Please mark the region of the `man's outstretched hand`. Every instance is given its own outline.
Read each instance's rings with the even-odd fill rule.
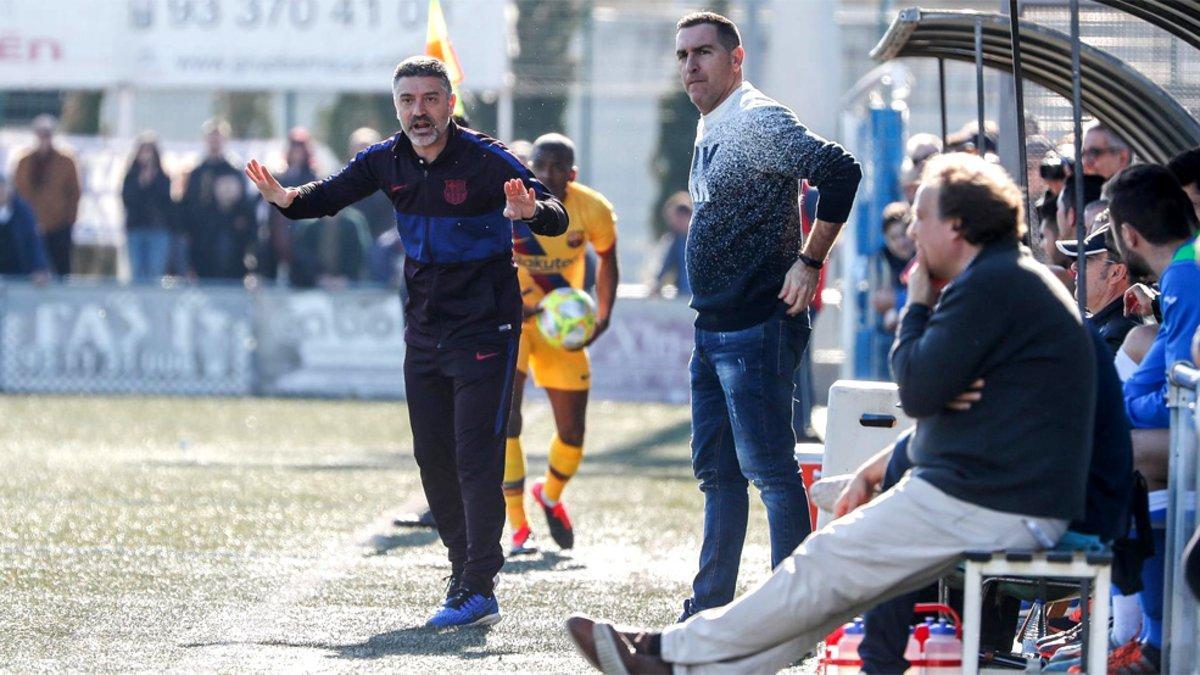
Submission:
[[[250,159],[245,168],[244,173],[254,184],[267,201],[281,208],[286,208],[290,206],[295,198],[299,196],[299,190],[295,188],[285,188],[272,176],[268,170],[254,159]]]
[[[524,183],[519,179],[514,178],[505,182],[504,189],[506,200],[506,204],[503,215],[510,220],[528,220],[536,214],[536,194],[532,188],[526,189]]]

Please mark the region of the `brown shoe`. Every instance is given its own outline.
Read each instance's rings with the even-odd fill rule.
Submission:
[[[567,629],[578,650],[593,667],[609,675],[652,674],[669,675],[672,671],[670,665],[659,657],[639,652],[634,646],[633,640],[637,640],[649,634],[643,633],[628,633],[618,632],[611,624],[594,621],[584,616],[574,616],[567,620]]]
[[[573,615],[566,621],[565,626],[568,633],[577,649],[593,668],[600,670],[601,666],[595,648],[593,634],[594,620],[580,615]]]

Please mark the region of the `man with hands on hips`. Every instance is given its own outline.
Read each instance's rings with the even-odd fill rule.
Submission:
[[[851,208],[862,171],[847,150],[810,132],[791,111],[743,80],[742,65],[746,56],[737,28],[729,19],[709,11],[687,15],[677,23],[676,58],[684,89],[700,113],[688,188],[694,207],[686,247],[686,268],[693,295],[690,305],[697,311],[694,352],[690,363],[693,470],[705,497],[704,530],[698,571],[680,619],[733,600],[748,517],[748,483],[754,483],[766,507],[771,541],[771,567],[785,559],[810,532],[807,501],[794,459],[795,436],[792,427],[793,376],[811,332],[807,310],[817,285],[819,272]],[[803,237],[799,208],[799,182],[804,179],[821,191],[812,234]]]

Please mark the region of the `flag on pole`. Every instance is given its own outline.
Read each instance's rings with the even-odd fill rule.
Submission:
[[[460,85],[465,78],[449,35],[444,15],[439,0],[430,0],[426,44],[426,55],[437,58],[445,64],[452,87],[453,93],[457,96],[457,100],[454,111],[454,115],[463,115],[465,110],[460,92]]]

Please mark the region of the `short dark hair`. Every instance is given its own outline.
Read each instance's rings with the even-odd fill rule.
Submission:
[[[1196,215],[1191,203],[1176,177],[1165,166],[1154,164],[1142,164],[1128,167],[1115,176],[1110,185],[1110,213],[1114,227],[1128,225],[1134,229],[1152,245],[1164,245],[1194,236],[1198,227]]]
[[[1185,186],[1200,182],[1200,146],[1177,154],[1170,159],[1167,168],[1175,175],[1181,186]]]
[[[452,93],[452,87],[446,67],[442,61],[433,57],[421,55],[408,58],[398,64],[394,72],[392,85],[394,90],[400,79],[408,77],[434,77],[440,79],[442,86],[447,93]]]
[[[907,202],[901,201],[891,203],[884,207],[882,215],[882,229],[885,234],[893,225],[901,223],[907,226],[911,218],[910,212],[911,208]]]
[[[942,219],[957,218],[960,222],[959,230],[967,242],[979,246],[1002,241],[1017,241],[1025,232],[1023,197],[1021,191],[1001,166],[991,163],[979,156],[965,153],[950,153],[930,159],[923,172],[922,184],[938,189],[938,212]]]
[[[547,133],[537,138],[533,144],[531,156],[539,152],[547,152],[552,154],[561,162],[570,167],[575,165],[575,147],[571,139],[561,133]]]
[[[693,211],[692,201],[688,192],[680,190],[674,193],[666,199],[663,205],[662,211],[665,216],[673,211],[683,209],[690,213]]]
[[[731,51],[742,44],[740,33],[735,23],[726,17],[711,11],[700,11],[687,14],[678,21],[676,27],[677,31],[698,25],[709,24],[716,28],[718,41],[725,50]]]
[[[1103,177],[1096,175],[1085,175],[1083,177],[1083,194],[1085,207],[1089,204],[1100,199],[1105,182]],[[1075,176],[1068,176],[1063,187],[1061,199],[1069,212],[1074,212],[1075,204]]]

